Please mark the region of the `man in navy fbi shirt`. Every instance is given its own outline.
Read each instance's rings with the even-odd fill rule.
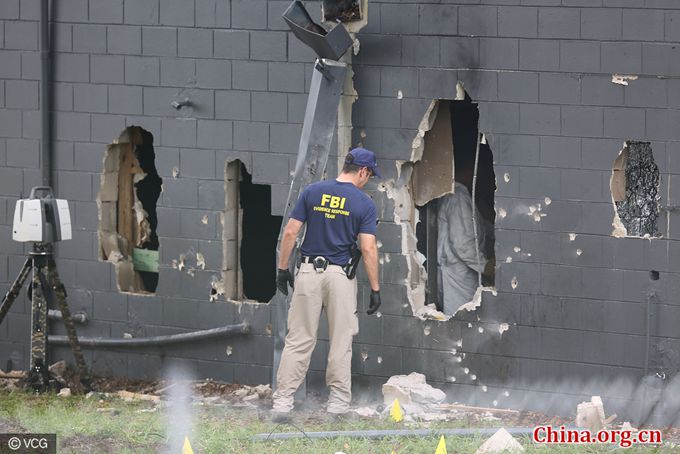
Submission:
[[[292,212],[283,234],[278,263],[277,288],[287,296],[289,283],[293,288],[293,278],[289,271],[288,261],[301,227],[306,223],[306,233],[301,249],[302,261],[294,283],[294,289],[288,316],[288,332],[277,375],[277,386],[273,398],[274,419],[285,420],[292,409],[295,392],[305,378],[312,353],[316,343],[319,320],[322,308],[326,310],[329,328],[329,344],[326,384],[331,389],[326,410],[334,415],[348,412],[351,399],[351,371],[352,339],[358,332],[357,303],[357,281],[342,268],[351,260],[351,247],[358,240],[371,290],[370,303],[367,313],[373,315],[381,304],[378,274],[378,257],[376,237],[377,217],[374,201],[361,190],[372,176],[380,177],[374,152],[363,148],[354,148],[347,156],[341,173],[336,179],[317,182],[305,187]]]

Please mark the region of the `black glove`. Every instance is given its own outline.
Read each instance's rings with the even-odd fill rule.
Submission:
[[[374,290],[371,290],[370,301],[369,307],[366,314],[371,315],[373,314],[377,311],[381,304],[381,300],[379,290],[378,291]]]
[[[288,294],[288,284],[292,289],[294,286],[294,281],[292,275],[288,269],[278,269],[277,272],[276,283],[277,289],[287,296]]]

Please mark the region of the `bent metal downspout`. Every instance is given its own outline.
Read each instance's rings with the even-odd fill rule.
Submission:
[[[118,339],[94,337],[78,337],[81,347],[103,348],[130,347],[146,347],[161,346],[230,335],[246,334],[250,333],[250,326],[247,322],[242,324],[230,325],[209,329],[177,334],[156,336],[144,338],[128,338]],[[67,336],[61,335],[48,335],[47,339],[48,345],[68,345],[68,340]]]
[[[50,43],[50,28],[49,13],[50,3],[55,8],[56,1],[51,2],[44,0],[40,2],[40,52],[41,64],[40,97],[41,133],[40,145],[41,154],[42,186],[47,186],[52,187],[51,166],[52,159],[51,152],[51,118],[50,114],[51,108],[51,100],[52,96],[50,79],[51,74]]]

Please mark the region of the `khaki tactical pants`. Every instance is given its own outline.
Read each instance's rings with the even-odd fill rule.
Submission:
[[[273,411],[289,412],[293,407],[294,394],[305,378],[313,351],[316,344],[318,328],[322,307],[326,310],[329,327],[329,338],[330,342],[326,375],[326,383],[330,390],[327,411],[333,413],[343,413],[348,411],[351,398],[351,371],[352,339],[358,332],[358,319],[356,314],[357,300],[357,286],[356,279],[349,280],[340,266],[329,265],[323,273],[317,273],[312,264],[302,263],[297,275],[290,308],[288,312],[288,332],[277,375],[277,387],[273,397]]]

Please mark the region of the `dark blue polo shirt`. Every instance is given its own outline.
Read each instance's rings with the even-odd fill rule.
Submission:
[[[355,242],[359,233],[375,234],[377,223],[376,207],[372,199],[351,183],[339,182],[335,180],[325,180],[308,185],[301,194],[292,212],[290,217],[307,224],[305,236],[301,249],[302,255],[311,257],[322,256],[328,259],[331,264],[344,265],[349,261],[351,244]]]

